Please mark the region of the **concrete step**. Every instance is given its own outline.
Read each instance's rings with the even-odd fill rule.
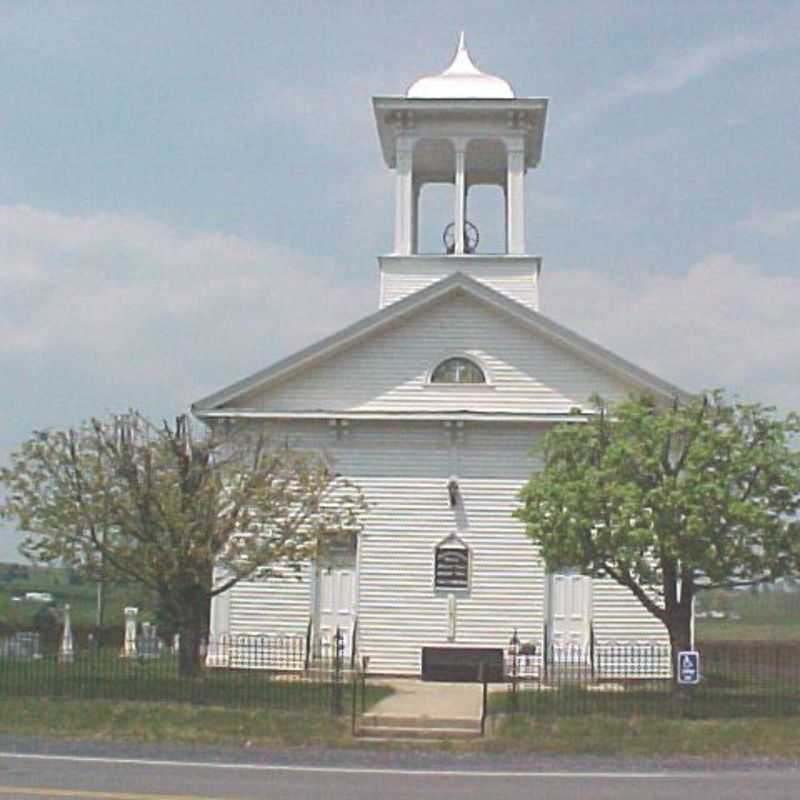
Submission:
[[[449,740],[445,738],[417,737],[405,737],[395,736],[391,737],[363,736],[358,737],[364,742],[370,744],[385,744],[395,748],[398,745],[406,744],[426,748],[434,748],[440,746]],[[456,740],[459,741],[473,741],[471,740]]]
[[[458,740],[480,738],[480,728],[472,729],[445,727],[408,727],[371,725],[357,728],[356,735],[361,738],[380,741],[393,741],[402,740],[425,741]]]
[[[368,713],[362,716],[359,721],[361,728],[381,727],[386,728],[403,728],[426,729],[436,728],[480,731],[480,720],[472,717],[457,717],[448,718],[438,717],[434,718],[422,715],[393,715]]]

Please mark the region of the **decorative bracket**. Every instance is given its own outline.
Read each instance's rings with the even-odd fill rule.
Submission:
[[[331,436],[337,441],[349,440],[351,431],[349,421],[345,419],[331,419],[328,424]]]
[[[414,112],[410,110],[393,110],[386,114],[385,119],[386,124],[397,129],[407,130],[415,127],[415,123]]]
[[[531,112],[522,110],[510,110],[507,115],[508,127],[515,129],[533,130],[535,126],[535,122],[533,114]]]
[[[451,445],[462,444],[464,440],[464,424],[463,420],[451,421],[449,420],[444,422],[444,426],[449,435]]]

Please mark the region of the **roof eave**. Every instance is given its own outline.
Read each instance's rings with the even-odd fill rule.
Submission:
[[[192,412],[199,417],[237,398],[284,379],[319,359],[332,355],[369,335],[375,330],[392,324],[453,291],[465,291],[532,328],[593,364],[614,374],[625,382],[641,386],[643,390],[665,398],[678,398],[684,401],[692,400],[695,396],[642,369],[589,340],[460,272],[457,272],[411,295],[284,359],[267,368],[198,401],[192,405]]]
[[[375,329],[396,321],[413,312],[422,305],[450,291],[458,276],[466,277],[459,273],[455,274],[368,316],[357,321],[344,329],[309,346],[279,361],[267,368],[235,383],[192,404],[193,413],[206,411],[224,404],[238,396],[252,392],[261,385],[281,379],[303,368],[308,362],[346,347]]]
[[[386,121],[386,115],[394,111],[424,114],[438,109],[475,114],[498,115],[510,111],[535,111],[537,122],[525,135],[528,140],[526,166],[532,168],[537,166],[541,158],[549,99],[544,97],[487,98],[409,98],[402,96],[374,96],[372,102],[384,161],[389,168],[394,169],[396,165],[396,143],[395,128]]]

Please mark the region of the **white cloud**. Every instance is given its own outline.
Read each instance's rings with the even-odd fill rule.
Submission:
[[[607,110],[633,97],[667,94],[674,92],[726,65],[742,58],[775,46],[780,39],[768,34],[736,34],[713,39],[693,47],[664,53],[658,57],[644,70],[625,74],[606,90],[592,94],[570,115],[568,122],[579,125],[596,113]]]
[[[384,87],[402,85],[403,80],[397,68],[390,70],[384,65],[378,65],[370,72],[333,73],[321,75],[311,83],[303,77],[290,83],[278,84],[271,78],[265,79],[244,96],[237,117],[239,124],[261,132],[273,125],[290,127],[294,136],[303,137],[306,141],[342,152],[363,152],[364,135],[372,135],[372,114],[370,98]]]
[[[690,267],[684,275],[647,276],[636,282],[621,282],[596,271],[582,270],[550,275],[543,287],[543,313],[582,332],[622,356],[689,390],[723,387],[739,393],[745,398],[800,410],[800,384],[797,379],[800,362],[800,278],[767,276],[755,266],[724,255],[711,255]]]
[[[787,238],[796,232],[800,230],[800,208],[793,208],[784,210],[755,212],[739,223],[739,227],[754,231],[773,238]]]
[[[145,385],[151,393],[162,393],[165,408],[186,407],[191,401],[330,332],[374,308],[374,289],[340,279],[336,263],[270,244],[212,232],[182,231],[140,216],[113,214],[71,216],[20,206],[0,206],[0,366],[8,375],[24,363],[29,384],[17,383],[4,400],[21,409],[30,405],[28,394],[48,392],[57,406],[63,389],[61,377],[75,372],[86,377],[81,391],[87,413],[103,413],[92,400],[99,396],[124,408]]]

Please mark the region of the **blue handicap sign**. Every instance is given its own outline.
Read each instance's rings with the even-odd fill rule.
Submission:
[[[691,685],[699,683],[700,677],[700,672],[699,653],[696,651],[681,651],[678,655],[678,683]]]

